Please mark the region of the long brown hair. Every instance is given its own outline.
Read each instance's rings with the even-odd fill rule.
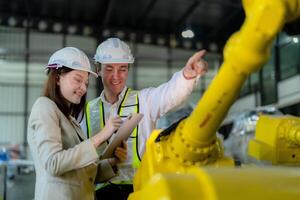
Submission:
[[[55,68],[49,68],[48,71],[48,78],[44,86],[43,96],[45,96],[54,101],[58,107],[67,118],[69,118],[71,114],[74,118],[78,118],[80,113],[84,109],[86,101],[86,94],[82,96],[81,100],[79,104],[75,104],[71,103],[69,107],[67,101],[60,92],[60,88],[57,83],[59,79],[59,75],[62,75],[68,73],[74,69],[68,68],[63,66],[63,67],[57,69]],[[81,118],[80,120],[81,122],[83,116],[81,114]]]

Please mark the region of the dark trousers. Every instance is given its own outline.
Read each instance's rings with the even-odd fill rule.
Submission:
[[[129,194],[133,192],[133,185],[131,184],[119,184],[121,185],[115,184],[110,184],[106,186],[97,190],[95,193],[96,193],[96,199],[99,200],[125,200],[128,198]]]

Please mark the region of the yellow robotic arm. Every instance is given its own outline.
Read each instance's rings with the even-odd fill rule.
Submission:
[[[201,170],[199,166],[233,166],[233,160],[224,157],[222,143],[216,138],[216,132],[239,93],[243,84],[249,75],[255,71],[259,70],[268,59],[270,55],[271,43],[277,34],[282,28],[285,23],[300,17],[300,0],[243,0],[246,16],[244,23],[239,31],[231,36],[224,49],[224,62],[219,71],[195,109],[189,117],[181,122],[173,132],[167,136],[161,136],[159,130],[154,131],[151,135],[147,143],[146,152],[143,157],[141,165],[134,179],[134,192],[130,195],[129,199],[183,199],[184,197],[188,199],[196,199],[197,195],[202,194],[204,199],[220,199],[217,194],[221,192],[224,196],[231,194],[222,190],[216,190],[218,186],[226,183],[225,175],[219,177],[224,181],[219,181],[215,174],[222,174],[223,171],[216,172],[213,170]],[[254,184],[259,181],[244,173],[240,173],[233,170],[232,173],[238,173],[240,177],[249,178],[248,182]],[[265,173],[267,177],[271,177],[275,174],[282,176],[281,172],[275,173],[270,169],[271,174]],[[257,178],[261,172],[257,171],[257,175],[249,169],[249,173]],[[157,196],[153,196],[156,191],[160,194]],[[191,188],[196,190],[191,193]],[[215,184],[215,188],[209,187]],[[300,192],[296,193],[299,198]],[[154,187],[156,184],[160,188]],[[259,184],[266,184],[262,182]]]

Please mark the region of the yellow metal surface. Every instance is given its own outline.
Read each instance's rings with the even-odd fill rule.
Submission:
[[[143,188],[143,189],[131,194],[129,200],[137,199],[150,200],[156,199],[165,200],[180,200],[184,199],[188,200],[192,199],[215,200],[258,200],[262,199],[279,200],[285,199],[292,200],[298,200],[300,195],[299,186],[300,188],[300,173],[299,168],[289,167],[291,168],[272,167],[262,168],[255,167],[237,168],[210,168],[206,167],[202,168],[196,167],[190,167],[184,174],[168,173],[156,173],[151,179]]]
[[[249,141],[248,154],[258,160],[268,161],[273,164],[288,165],[300,165],[300,118],[291,116],[274,116],[262,115],[259,119],[256,128],[255,137]]]
[[[268,59],[270,55],[271,42],[285,23],[300,17],[300,0],[244,0],[243,4],[246,12],[246,17],[244,23],[239,31],[231,36],[224,49],[224,61],[219,72],[213,80],[195,109],[189,117],[180,123],[178,127],[168,136],[163,136],[160,142],[154,142],[160,132],[159,130],[154,131],[148,140],[146,150],[139,169],[134,179],[134,191],[128,199],[200,199],[279,199],[296,199],[300,194],[296,189],[300,186],[299,173],[291,170],[267,169],[258,168],[242,170],[233,168],[229,169],[222,169],[226,166],[233,166],[233,160],[224,157],[222,143],[216,138],[216,132],[231,106],[238,95],[245,80],[252,72],[259,70]],[[272,147],[255,145],[255,152],[266,152],[265,157],[272,156]],[[266,137],[268,145],[279,140],[275,136]],[[211,166],[215,169],[200,169],[201,166]]]
[[[188,171],[190,167],[196,166],[199,167],[204,165],[208,165],[207,160],[208,159],[204,159],[201,163],[201,159],[197,162],[187,161],[182,161],[169,156],[174,154],[169,151],[172,151],[174,147],[170,144],[168,144],[168,140],[164,140],[160,142],[154,142],[161,130],[154,130],[151,135],[147,142],[147,148],[146,146],[147,151],[143,157],[140,167],[137,172],[134,179],[134,191],[138,191],[157,173],[168,173],[170,172],[184,175]],[[230,158],[220,157],[214,161],[216,162],[210,163],[210,165],[215,167],[226,166],[234,166],[234,161]]]

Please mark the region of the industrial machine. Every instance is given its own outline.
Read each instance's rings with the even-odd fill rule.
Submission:
[[[129,200],[141,199],[145,200],[162,199],[166,200],[173,199],[199,199],[218,200],[223,199],[227,200],[242,199],[300,199],[300,169],[293,166],[300,164],[298,157],[300,148],[299,120],[293,117],[264,117],[259,120],[255,137],[251,142],[249,150],[251,155],[258,159],[265,159],[274,164],[289,164],[289,167],[271,166],[243,166],[238,168],[234,167],[234,159],[224,156],[222,143],[216,136],[216,131],[239,93],[244,82],[251,73],[259,70],[268,59],[270,54],[271,43],[275,37],[282,29],[285,24],[300,18],[300,0],[243,0],[246,16],[244,23],[239,31],[230,37],[224,49],[224,62],[216,76],[194,110],[189,117],[179,122],[177,126],[164,131],[156,130],[152,133],[147,143],[147,147],[140,166],[134,179],[134,192],[129,196]]]
[[[276,107],[270,105],[264,106],[253,108],[254,109],[245,110],[234,117],[233,124],[232,128],[227,138],[223,141],[225,155],[228,156],[233,157],[236,162],[236,165],[254,164],[259,164],[264,163],[263,161],[254,159],[253,156],[249,156],[248,153],[249,141],[254,138],[255,132],[256,127],[260,116],[264,115],[281,116],[283,115]]]
[[[264,115],[259,118],[256,130],[255,137],[250,140],[248,148],[248,154],[258,160],[263,160],[268,162],[274,165],[300,165],[300,118],[291,116],[272,116]]]

